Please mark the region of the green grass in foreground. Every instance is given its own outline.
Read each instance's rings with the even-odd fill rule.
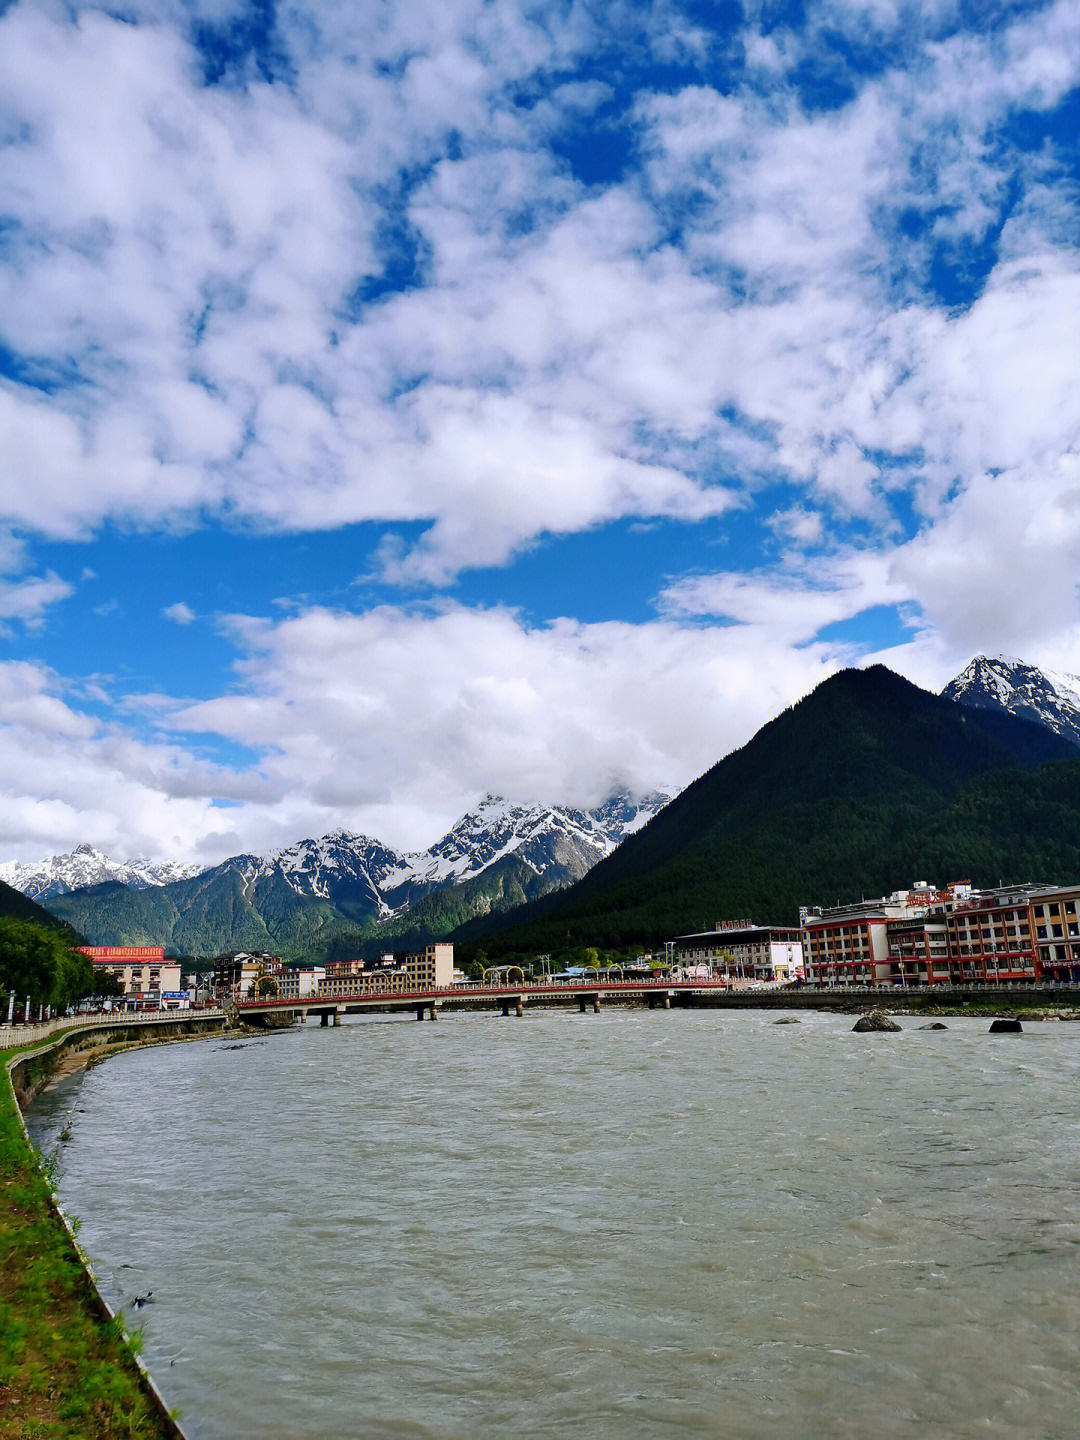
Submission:
[[[118,1323],[108,1321],[95,1305],[92,1288],[70,1238],[52,1207],[48,1184],[23,1133],[4,1062],[16,1052],[0,1050],[0,1434],[7,1440],[39,1440],[43,1437],[70,1437],[74,1440],[111,1440],[115,1437],[165,1437],[171,1432],[144,1389],[130,1346],[123,1340]]]

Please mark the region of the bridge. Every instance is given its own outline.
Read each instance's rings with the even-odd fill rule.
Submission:
[[[941,1006],[961,1012],[963,1006],[985,1006],[989,1001],[1011,1009],[1066,1005],[1080,1010],[1080,985],[1043,982],[1022,985],[978,984],[962,986],[940,983],[929,986],[766,986],[762,988],[734,988],[722,980],[650,980],[600,977],[568,980],[550,976],[542,980],[495,984],[464,984],[438,989],[394,991],[373,988],[352,994],[249,1000],[236,1003],[243,1020],[258,1024],[262,1016],[292,1014],[301,1021],[317,1016],[322,1025],[340,1025],[342,1014],[412,1010],[418,1020],[435,1020],[439,1011],[492,1009],[521,1017],[529,1006],[576,1005],[581,1012],[600,1012],[601,1002],[637,1002],[668,1010],[674,1005],[698,1008],[859,1011],[877,1004],[893,1011],[918,1011]]]
[[[653,1008],[670,1009],[673,1003],[694,1004],[694,998],[709,993],[719,994],[729,988],[721,980],[596,979],[566,981],[555,979],[508,984],[462,984],[443,988],[393,991],[388,988],[370,988],[351,994],[294,998],[268,997],[237,1002],[237,1009],[244,1020],[258,1022],[259,1017],[291,1013],[303,1021],[318,1015],[321,1025],[339,1025],[343,1014],[413,1010],[418,1020],[436,1020],[439,1010],[462,1009],[495,1009],[505,1015],[523,1016],[526,1005],[577,1005],[581,1013],[600,1011],[602,1000],[639,1001]]]

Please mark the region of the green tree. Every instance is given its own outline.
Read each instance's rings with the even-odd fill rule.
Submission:
[[[0,988],[6,995],[13,991],[19,1002],[28,996],[33,1006],[50,1005],[56,1009],[63,1009],[94,992],[98,985],[89,958],[73,949],[63,933],[30,921],[0,916]]]

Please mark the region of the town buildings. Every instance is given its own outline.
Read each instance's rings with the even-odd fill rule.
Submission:
[[[214,962],[213,981],[213,992],[219,996],[227,995],[234,999],[251,999],[258,995],[261,982],[265,980],[269,986],[273,977],[281,970],[283,963],[281,956],[263,952],[234,952],[220,957]]]
[[[407,954],[400,960],[392,954],[385,954],[378,961],[352,960],[326,963],[326,973],[317,990],[318,996],[330,998],[376,992],[399,993],[450,987],[454,982],[454,946],[448,942],[428,945],[424,950]]]
[[[752,981],[787,983],[803,976],[802,936],[798,928],[756,926],[751,920],[717,921],[713,930],[677,937],[673,943],[674,957],[680,967],[691,972],[702,971],[728,979],[733,983]]]
[[[237,1000],[257,998],[261,995],[287,1000],[329,999],[369,993],[400,993],[448,987],[454,983],[453,944],[439,943],[400,958],[387,953],[375,961],[359,958],[328,962],[323,966],[296,967],[284,965],[280,956],[242,952],[220,958],[214,965],[214,991],[220,995],[228,995]]]
[[[277,997],[283,999],[308,999],[319,993],[319,988],[326,974],[326,968],[322,966],[300,967],[282,966],[267,972],[267,977],[277,988]]]
[[[806,908],[800,914],[807,983],[818,985],[902,985],[1030,983],[1039,980],[1080,982],[1080,885],[1057,887],[1034,882],[976,890],[965,880],[939,889],[925,881],[882,898],[826,907]]]
[[[136,1004],[157,1008],[181,1005],[185,999],[180,990],[180,961],[165,960],[163,947],[147,946],[132,947],[116,946],[79,946],[79,950],[90,958],[97,973],[107,974],[116,979],[121,986],[125,1003]]]

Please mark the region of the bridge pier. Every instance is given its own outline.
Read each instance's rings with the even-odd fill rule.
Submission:
[[[339,1010],[334,1010],[332,1018],[332,1025],[335,1027],[340,1026],[342,1012]]]
[[[323,1011],[320,1015],[320,1027],[328,1027],[330,1023],[330,1016],[329,1012]]]

